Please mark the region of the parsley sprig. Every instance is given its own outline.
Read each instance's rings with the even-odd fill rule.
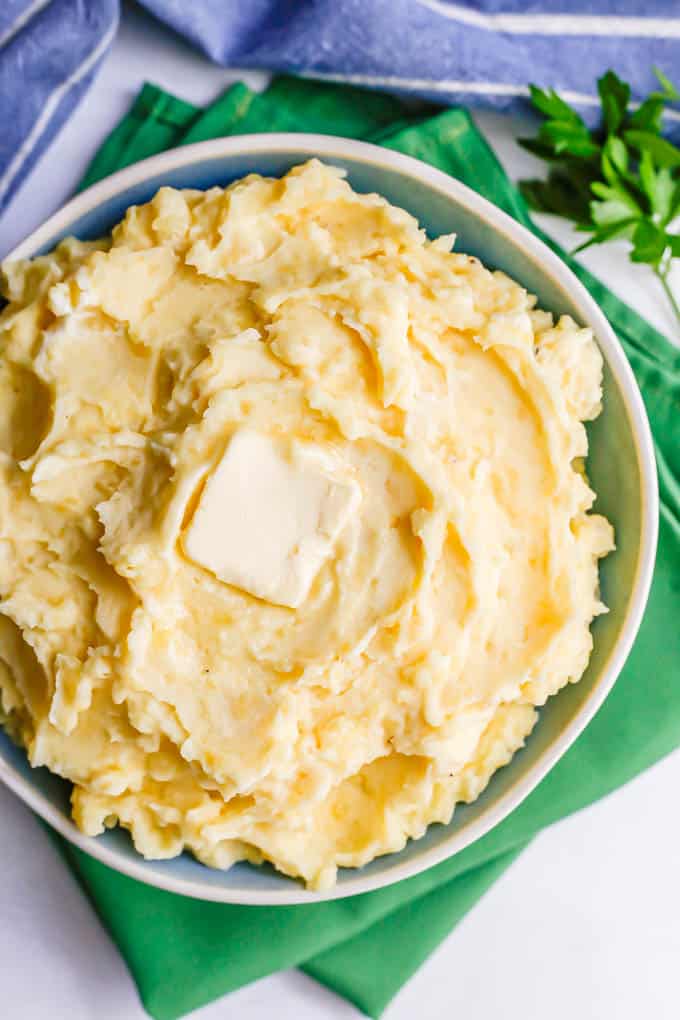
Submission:
[[[590,236],[575,251],[619,237],[631,242],[631,261],[648,264],[658,278],[680,325],[680,305],[667,281],[673,259],[680,257],[680,235],[671,229],[675,219],[680,216],[680,149],[662,135],[662,117],[666,105],[680,99],[680,92],[660,70],[654,69],[659,85],[636,109],[631,109],[631,89],[610,69],[597,81],[602,113],[600,126],[590,131],[578,113],[554,91],[530,86],[531,102],[544,119],[536,138],[519,140],[525,149],[551,164],[547,179],[522,180],[519,185],[527,202],[534,210],[558,214],[577,223],[576,229]]]

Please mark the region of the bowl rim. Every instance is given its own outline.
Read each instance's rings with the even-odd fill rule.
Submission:
[[[640,472],[641,532],[633,591],[620,632],[586,702],[537,760],[482,815],[459,832],[412,859],[400,862],[397,854],[391,855],[394,863],[375,875],[363,875],[358,868],[352,878],[326,892],[311,892],[282,874],[280,891],[231,888],[160,873],[118,853],[94,837],[87,837],[26,779],[0,757],[0,780],[64,838],[102,863],[127,876],[169,892],[215,902],[271,906],[316,903],[373,891],[424,871],[459,852],[492,829],[524,800],[568,749],[599,709],[621,671],[639,628],[651,586],[658,534],[658,488],[652,434],[637,382],[617,337],[598,305],[565,263],[541,240],[498,207],[456,179],[415,158],[369,143],[341,137],[304,133],[267,133],[220,138],[171,149],[122,169],[75,196],[5,256],[5,261],[29,257],[74,221],[129,188],[164,173],[196,164],[245,155],[295,154],[296,158],[350,159],[378,170],[397,171],[412,177],[479,217],[532,260],[577,306],[581,320],[592,328],[621,394],[630,424]]]

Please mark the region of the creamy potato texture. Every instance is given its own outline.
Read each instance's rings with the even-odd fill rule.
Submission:
[[[338,867],[357,867],[450,819],[457,801],[471,801],[523,743],[547,697],[582,676],[591,650],[590,620],[600,612],[597,561],[613,547],[611,526],[589,510],[593,500],[582,465],[588,449],[584,425],[600,411],[602,359],[590,333],[565,317],[555,323],[516,282],[451,249],[452,237],[429,241],[411,216],[377,196],[355,194],[338,171],[313,160],[277,180],[250,176],[223,191],[160,190],[151,203],[130,209],[109,240],[93,243],[65,240],[50,255],[5,266],[6,307],[0,319],[0,687],[3,722],[31,759],[73,782],[73,817],[88,835],[120,823],[145,857],[169,858],[186,848],[211,867],[263,860],[319,889],[332,885]]]

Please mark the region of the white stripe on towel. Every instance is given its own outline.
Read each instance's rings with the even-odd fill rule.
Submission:
[[[32,4],[22,12],[12,24],[8,26],[0,36],[0,48],[6,45],[11,39],[15,37],[18,33],[35,15],[48,6],[51,0],[33,0]]]
[[[571,14],[501,13],[484,13],[441,0],[417,0],[421,5],[449,19],[483,30],[504,32],[510,34],[562,36],[566,35],[674,39],[680,39],[680,19],[668,18],[649,18],[644,16]]]
[[[379,88],[427,91],[434,93],[465,93],[475,95],[529,96],[529,89],[525,86],[502,82],[481,82],[457,80],[435,80],[394,76],[379,76],[359,74],[350,74],[346,75],[327,72],[299,72],[303,77],[331,82],[336,81],[353,85]],[[600,106],[600,100],[598,96],[567,89],[557,89],[559,95],[567,102],[583,106]],[[663,115],[671,120],[680,120],[680,111],[666,108]],[[641,104],[633,102],[630,107],[636,108]]]

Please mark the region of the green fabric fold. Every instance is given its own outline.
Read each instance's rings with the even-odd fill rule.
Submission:
[[[564,253],[533,224],[523,200],[465,110],[414,109],[393,96],[296,79],[279,78],[261,95],[238,83],[204,111],[147,84],[129,112],[97,153],[83,181],[83,187],[122,167],[171,147],[225,135],[271,131],[308,131],[366,139],[426,161],[469,185],[539,235],[569,264],[601,306],[619,336],[640,384],[656,440],[662,499],[658,561],[647,613],[631,656],[607,702],[577,742],[540,785],[503,823],[455,857],[413,878],[374,893],[326,903],[274,908],[219,905],[182,898],[132,881],[64,843],[61,849],[126,959],[148,1012],[158,1020],[171,1020],[229,991],[279,969],[297,966],[353,1002],[369,1016],[377,1017],[411,974],[542,828],[607,794],[680,745],[680,626],[680,351],[580,265]]]

